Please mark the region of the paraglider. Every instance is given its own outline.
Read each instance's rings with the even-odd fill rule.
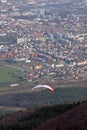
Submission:
[[[30,90],[33,91],[34,89],[41,88],[45,88],[49,89],[53,92],[54,92],[54,88],[50,87],[52,86],[46,85],[37,85]]]

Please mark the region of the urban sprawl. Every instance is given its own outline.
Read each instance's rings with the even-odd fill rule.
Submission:
[[[23,72],[25,72],[25,73],[22,78],[29,81],[33,81],[34,80],[43,77],[41,78],[47,77],[51,79],[49,80],[76,80],[83,79],[83,80],[87,78],[87,1],[85,0],[31,0],[1,0],[0,3],[0,61],[6,62],[8,66],[17,67]]]

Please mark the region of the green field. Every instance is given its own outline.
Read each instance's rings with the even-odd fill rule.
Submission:
[[[13,82],[13,81],[17,81],[18,80],[18,77],[15,77],[11,75],[11,74],[13,74],[14,75],[16,73],[16,75],[18,75],[19,76],[20,71],[18,71],[17,69],[14,69],[9,67],[5,67],[5,66],[0,66],[0,83],[3,83],[4,82],[5,83],[5,82]],[[10,74],[10,73],[12,73]]]

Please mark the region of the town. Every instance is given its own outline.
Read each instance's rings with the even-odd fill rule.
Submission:
[[[69,80],[86,80],[87,78],[87,1],[85,0],[65,0],[67,1],[61,0],[55,0],[55,2],[52,0],[17,0],[1,0],[0,3],[0,63],[5,64],[10,67],[17,68],[23,72],[24,72],[24,75],[20,79],[25,80],[31,82],[35,80],[40,78],[52,81]]]

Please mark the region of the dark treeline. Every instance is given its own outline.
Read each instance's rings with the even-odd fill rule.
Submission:
[[[10,119],[9,122],[8,126],[6,126],[0,125],[0,130],[32,130],[32,129],[37,127],[40,123],[46,121],[46,120],[54,117],[58,115],[60,115],[65,112],[71,109],[76,107],[77,106],[81,104],[80,102],[71,104],[58,105],[54,106],[50,106],[39,108],[36,109],[35,112],[30,114],[29,116],[25,117],[19,121],[14,125],[10,125]],[[27,109],[26,111],[28,111]],[[21,114],[23,114],[22,112]]]

